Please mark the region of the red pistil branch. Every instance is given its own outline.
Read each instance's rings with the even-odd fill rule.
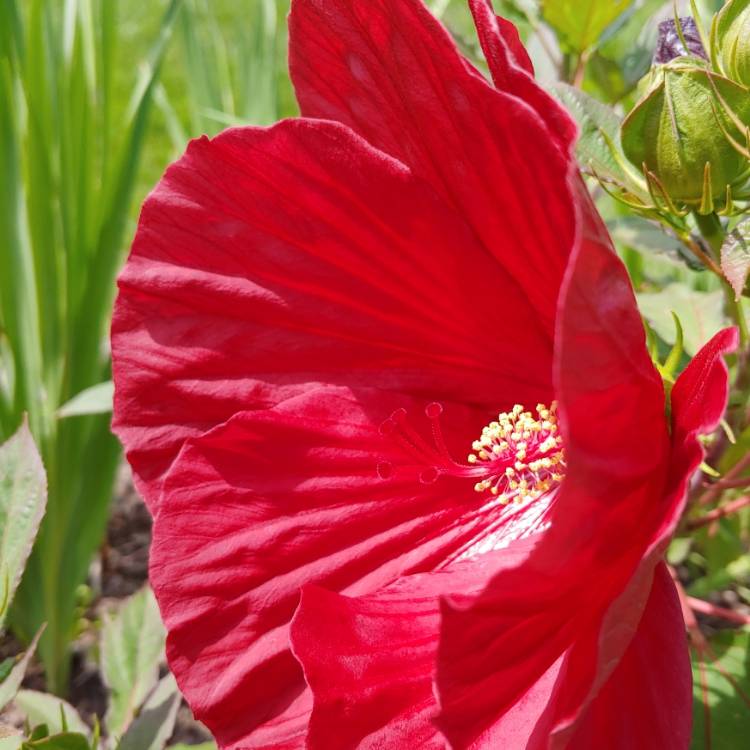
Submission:
[[[750,504],[750,494],[739,498],[727,504],[713,510],[699,517],[687,521],[686,527],[690,530],[694,530],[710,524],[722,518],[729,516]]]

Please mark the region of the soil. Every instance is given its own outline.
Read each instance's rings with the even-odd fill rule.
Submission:
[[[67,699],[78,711],[84,720],[93,725],[94,715],[102,721],[107,707],[107,689],[103,683],[95,658],[98,633],[97,626],[103,612],[116,608],[119,601],[138,591],[147,581],[152,522],[149,512],[134,488],[127,469],[123,468],[116,490],[105,542],[91,568],[88,582],[94,596],[86,618],[90,624],[73,645],[73,655],[71,681]],[[175,731],[168,745],[179,743],[195,745],[212,739],[205,727],[194,719],[187,705],[183,703],[178,713]],[[24,688],[45,691],[44,675],[39,663],[34,659],[30,665],[23,683]],[[21,644],[10,634],[5,634],[0,640],[0,661],[23,651]],[[12,705],[0,714],[0,723],[20,728],[24,719]],[[166,664],[160,667],[166,673]]]

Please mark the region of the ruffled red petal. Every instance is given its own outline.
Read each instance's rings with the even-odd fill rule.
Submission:
[[[718,424],[726,408],[729,386],[727,369],[723,356],[736,350],[739,336],[737,329],[729,328],[719,332],[698,352],[678,378],[672,390],[671,403],[673,442],[675,446],[675,458],[674,463],[679,474],[686,472],[692,473],[702,461],[704,451],[697,439],[698,434],[711,432]]]
[[[450,36],[419,0],[294,0],[290,17],[290,69],[303,115],[339,121],[353,128],[374,145],[399,159],[436,188],[460,211],[488,252],[493,253],[521,286],[536,310],[535,316],[551,330],[562,276],[573,244],[574,216],[567,183],[571,142],[561,149],[559,136],[548,129],[548,116],[542,117],[535,104],[494,88],[462,58]],[[524,91],[545,102],[543,109],[571,122],[563,109],[546,96],[524,72]],[[570,124],[566,131],[570,139],[575,131]]]
[[[565,152],[569,149],[577,134],[576,125],[567,112],[545,91],[532,80],[534,73],[531,61],[519,38],[518,31],[512,23],[494,14],[491,0],[468,0],[481,45],[494,83],[497,89],[517,97],[533,108],[548,127],[550,135],[555,138],[561,150]]]
[[[581,750],[585,748],[606,748],[610,750],[654,749],[667,750],[685,750],[691,742],[692,677],[684,622],[676,590],[665,565],[661,563],[656,570],[650,595],[636,634],[609,679],[583,715],[570,739],[553,747]]]
[[[315,698],[307,739],[309,750],[337,750],[411,747],[445,749],[445,740],[432,722],[438,712],[433,687],[434,668],[440,628],[440,596],[451,593],[478,591],[490,576],[524,562],[536,542],[533,538],[514,542],[500,552],[489,553],[478,559],[467,559],[435,572],[404,577],[395,583],[370,595],[353,598],[337,594],[314,586],[305,588],[292,624],[291,636],[294,653],[300,661]]]
[[[513,67],[522,70],[533,77],[534,71],[532,62],[520,39],[517,29],[512,23],[496,15],[492,5],[492,0],[469,0],[469,6],[476,26],[479,39],[492,77],[498,89],[502,90],[513,86]]]
[[[267,407],[318,382],[378,386],[424,395],[426,401],[448,399],[483,405],[489,415],[518,399],[525,403],[548,402],[551,394],[551,328],[538,320],[518,281],[481,246],[460,217],[402,165],[374,149],[341,125],[300,120],[285,122],[271,129],[233,129],[212,140],[194,140],[184,157],[171,167],[145,204],[131,255],[120,277],[112,333],[116,393],[114,428],[124,443],[139,486],[152,509],[157,507],[162,479],[185,439],[202,433],[242,410]]]
[[[557,394],[566,442],[567,472],[561,493],[552,511],[551,527],[523,568],[498,576],[477,599],[453,598],[445,607],[437,676],[443,710],[438,723],[450,741],[461,747],[509,726],[511,707],[562,661],[554,699],[537,718],[528,740],[529,748],[546,747],[547,737],[570,722],[585,705],[595,681],[608,674],[632,638],[650,590],[654,561],[635,578],[640,563],[670,508],[661,505],[669,467],[669,444],[664,415],[664,396],[661,382],[646,351],[643,329],[625,268],[616,256],[587,196],[580,187],[581,234],[560,301],[556,355]],[[619,621],[607,620],[608,610],[627,586],[629,608],[619,607]],[[607,643],[606,661],[597,653],[601,643]]]
[[[429,430],[421,402],[375,389],[355,391],[328,387],[283,402],[272,410],[240,413],[224,425],[186,444],[165,481],[162,503],[154,525],[151,578],[169,632],[168,653],[173,670],[197,717],[209,725],[224,748],[242,748],[244,742],[276,741],[279,722],[290,732],[289,711],[297,712],[307,691],[300,667],[289,651],[288,627],[302,587],[312,582],[350,595],[369,594],[405,575],[437,568],[465,555],[489,533],[500,534],[495,519],[502,510],[474,491],[468,480],[443,477],[432,484],[423,484],[398,442],[380,432],[373,416],[406,407],[416,426]],[[473,411],[446,403],[447,427],[460,443],[468,441],[486,417]],[[385,460],[394,466],[392,479],[379,479],[376,469]],[[476,563],[473,574],[482,579],[482,563]]]

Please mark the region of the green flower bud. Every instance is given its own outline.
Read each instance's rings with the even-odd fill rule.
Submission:
[[[712,29],[712,46],[725,75],[733,80],[746,86],[750,86],[750,0],[730,0],[715,17]]]
[[[712,72],[696,59],[683,57],[653,69],[649,89],[622,123],[621,137],[624,153],[635,166],[643,170],[657,204],[688,206],[699,211],[709,212],[725,204],[728,193],[736,195],[750,177],[750,162],[741,152],[747,145],[747,125],[750,121],[750,97],[744,88]]]

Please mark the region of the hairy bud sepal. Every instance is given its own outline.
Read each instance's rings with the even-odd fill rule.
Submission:
[[[699,58],[681,57],[665,65],[655,67],[652,71],[648,90],[623,122],[621,134],[624,153],[635,166],[642,169],[655,204],[660,208],[672,212],[695,210],[704,213],[730,209],[733,199],[743,194],[750,175],[750,164],[745,153],[750,119],[750,98],[743,87],[709,70],[705,62]]]
[[[712,48],[715,65],[721,69],[725,76],[745,86],[750,88],[750,0],[730,0],[715,17],[712,28]]]

